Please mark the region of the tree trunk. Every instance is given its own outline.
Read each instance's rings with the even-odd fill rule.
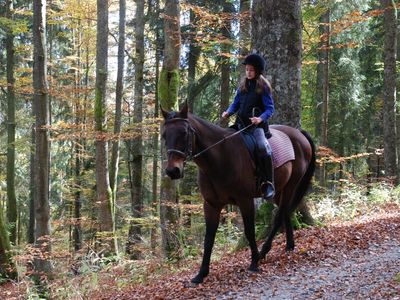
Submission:
[[[133,147],[132,172],[132,181],[131,186],[132,190],[131,209],[131,214],[133,219],[130,224],[129,234],[127,246],[127,253],[129,253],[132,259],[139,259],[141,256],[141,252],[138,246],[141,242],[142,238],[142,233],[140,223],[136,220],[142,217],[143,206],[142,193],[143,156],[142,141],[143,102],[143,92],[144,82],[143,78],[144,56],[144,27],[145,23],[144,18],[144,0],[136,0],[136,8],[135,39],[136,43],[135,48],[135,93],[134,114],[134,118],[133,122],[136,126],[137,130],[137,134],[132,143]]]
[[[10,248],[10,243],[4,220],[3,219],[3,212],[1,208],[0,209],[0,278],[6,278],[15,279],[17,274],[16,271],[15,267],[11,259]]]
[[[300,103],[301,83],[301,68],[302,34],[301,1],[285,0],[278,1],[270,0],[254,0],[253,4],[252,27],[252,41],[253,49],[264,55],[267,59],[267,77],[271,79],[273,94],[275,105],[275,112],[270,122],[292,126],[298,128],[300,127],[300,117],[301,107]]]
[[[82,196],[82,183],[81,172],[83,161],[83,151],[82,147],[83,143],[82,139],[77,139],[74,146],[75,172],[75,189],[73,213],[73,228],[72,235],[74,250],[79,251],[82,246],[82,237],[81,218]],[[75,123],[78,125],[82,124],[82,119],[80,115],[82,107],[80,90],[81,84],[80,69],[81,71],[81,34],[79,30],[81,24],[81,20],[79,18],[78,23],[78,30],[75,31],[75,35],[76,35],[74,48],[77,47],[77,56],[75,76],[75,97],[76,101],[75,108]]]
[[[100,242],[103,244],[99,246],[106,252],[114,252],[113,240],[114,236],[113,232],[112,201],[112,195],[109,181],[108,158],[108,147],[105,135],[107,121],[106,112],[106,94],[107,72],[108,46],[108,1],[97,0],[97,31],[96,54],[96,82],[95,87],[96,91],[95,106],[95,110],[96,146],[96,185],[98,209],[98,229],[101,234]]]
[[[153,146],[153,157],[152,180],[152,210],[153,216],[158,216],[157,208],[158,204],[158,171],[159,149],[159,132],[154,133],[152,142]],[[156,39],[155,44],[156,42],[155,73],[155,98],[154,117],[155,119],[159,117],[159,95],[158,91],[159,79],[159,73],[162,43],[160,35],[160,26],[156,26],[155,33]],[[151,229],[151,248],[153,252],[156,248],[156,225],[154,224]],[[156,0],[154,4],[155,8],[155,13],[159,18],[160,12],[160,4],[158,0]]]
[[[7,216],[10,233],[10,240],[15,246],[17,238],[17,204],[15,190],[15,111],[15,96],[14,85],[15,81],[14,74],[14,36],[10,27],[7,31],[6,39],[7,73],[7,148]],[[13,0],[6,0],[6,18],[12,22],[13,18]]]
[[[397,43],[397,13],[394,1],[388,0],[381,0],[382,8],[385,9],[384,16],[384,29],[385,33],[384,50],[384,78],[383,95],[384,99],[383,114],[384,144],[384,155],[385,175],[393,180],[397,183],[398,179],[397,159],[396,134],[396,65]]]
[[[219,116],[228,108],[231,96],[230,89],[230,57],[231,45],[226,41],[231,41],[231,21],[229,17],[223,19],[223,22],[221,32],[225,42],[221,44],[221,55],[220,59],[221,67],[221,81],[220,90],[221,100]],[[223,3],[223,11],[225,14],[230,15],[234,12],[234,8],[232,3],[226,0]],[[227,127],[229,120],[226,118],[221,121],[221,126]]]
[[[320,63],[318,67],[318,73],[319,77],[317,79],[317,89],[321,88],[321,92],[317,91],[318,95],[322,95],[321,99],[322,109],[320,110],[323,114],[316,114],[323,117],[319,120],[319,124],[321,124],[321,129],[316,132],[320,132],[320,141],[321,145],[327,147],[328,145],[328,126],[329,104],[329,62],[330,40],[330,10],[328,9],[320,18],[321,25],[319,26],[320,36],[321,36],[319,58],[320,56]],[[326,178],[326,168],[325,164],[322,164],[319,169],[319,180],[320,186],[325,186]],[[319,97],[316,98],[319,100]]]
[[[50,260],[51,247],[50,234],[50,216],[49,193],[49,158],[50,154],[49,143],[49,133],[48,129],[49,123],[49,108],[48,93],[47,70],[46,33],[46,2],[43,0],[34,0],[33,13],[33,30],[34,52],[33,78],[34,98],[34,104],[36,116],[35,141],[36,139],[35,162],[35,220],[36,224],[35,233],[35,245],[40,253],[34,258],[35,274],[37,277],[45,275],[50,277],[52,270],[52,266]]]
[[[267,59],[267,77],[271,77],[275,109],[271,122],[287,125],[297,128],[301,127],[301,65],[302,43],[302,33],[301,0],[284,0],[280,1],[268,0],[256,0],[253,2],[252,29],[252,44],[254,49],[263,54]],[[299,210],[303,216],[310,216],[307,205],[300,205]]]
[[[177,101],[179,86],[179,65],[181,38],[180,37],[180,17],[179,0],[166,1],[164,19],[164,27],[165,47],[164,62],[160,77],[159,88],[160,103],[163,108],[167,110],[177,109]],[[160,217],[163,247],[164,253],[168,258],[177,258],[180,256],[179,251],[180,245],[177,237],[178,225],[178,216],[177,203],[178,199],[176,189],[176,182],[167,177],[163,167],[160,191]],[[165,145],[161,146],[161,155],[164,164],[166,158]]]
[[[245,73],[245,67],[242,62],[246,55],[248,55],[250,51],[251,32],[250,25],[250,17],[249,19],[250,11],[250,6],[251,0],[240,0],[240,25],[239,48],[239,57],[238,72],[239,76],[238,81],[238,85],[240,84],[241,78]]]
[[[116,196],[117,188],[117,181],[119,160],[120,142],[119,136],[121,131],[122,102],[124,86],[123,87],[124,74],[125,35],[126,21],[126,0],[119,0],[119,30],[118,53],[118,66],[117,73],[115,109],[114,133],[119,139],[112,141],[112,153],[110,169],[110,185],[112,190],[114,207],[113,210],[115,215]]]
[[[188,107],[190,112],[194,112],[194,107],[196,95],[193,94],[194,89],[196,73],[196,68],[198,59],[201,51],[201,46],[199,48],[196,34],[197,30],[198,18],[192,9],[190,12],[190,36],[189,41],[188,64]],[[195,4],[195,2],[191,0],[192,4]]]
[[[32,124],[31,133],[31,144],[30,148],[31,152],[30,157],[30,181],[29,204],[29,220],[27,236],[27,242],[34,245],[35,239],[35,192],[35,146],[35,124]],[[34,116],[36,115],[34,107],[34,103],[32,103],[32,115]]]

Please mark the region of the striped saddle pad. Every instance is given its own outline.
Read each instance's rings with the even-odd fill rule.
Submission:
[[[272,149],[272,153],[274,168],[278,168],[287,162],[295,159],[294,149],[289,137],[281,131],[274,129],[270,128],[271,133],[272,137],[268,140],[270,144]]]

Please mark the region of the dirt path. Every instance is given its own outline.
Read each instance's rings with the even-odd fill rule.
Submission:
[[[213,260],[210,272],[204,283],[194,288],[188,286],[191,277],[196,274],[197,266],[194,270],[180,273],[146,285],[130,287],[107,295],[103,294],[101,299],[330,299],[400,299],[400,210],[396,205],[385,212],[363,217],[351,222],[342,222],[322,228],[299,229],[295,234],[296,244],[295,251],[287,254],[284,250],[285,244],[283,235],[278,236],[271,251],[260,265],[261,273],[253,274],[246,271],[250,255],[248,250],[233,255],[229,254],[217,261]]]
[[[369,248],[364,250],[357,249],[320,261],[317,266],[309,267],[305,265],[281,275],[277,274],[266,278],[261,278],[254,283],[236,292],[230,292],[216,299],[394,299],[400,299],[400,240],[394,240],[387,240],[382,244],[371,244]]]

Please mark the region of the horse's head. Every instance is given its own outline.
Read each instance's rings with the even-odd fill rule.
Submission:
[[[162,129],[162,137],[165,142],[167,153],[167,157],[166,174],[172,179],[179,179],[183,177],[183,170],[185,161],[191,156],[192,152],[193,129],[190,124],[188,118],[188,108],[186,103],[180,112],[167,112],[161,108],[162,114],[165,120]]]

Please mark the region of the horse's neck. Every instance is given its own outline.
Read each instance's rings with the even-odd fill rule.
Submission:
[[[223,143],[227,143],[231,142],[227,140],[221,141],[227,136],[232,133],[230,130],[226,129],[220,127],[193,115],[189,115],[189,119],[191,124],[195,131],[195,137],[196,135],[194,146],[195,144],[194,154],[204,151],[199,157],[196,162],[201,169],[208,168],[211,163],[214,167],[218,167],[218,165],[229,163],[229,157],[226,155],[221,155],[219,148],[224,145],[219,144],[214,147],[215,144],[219,142]]]

